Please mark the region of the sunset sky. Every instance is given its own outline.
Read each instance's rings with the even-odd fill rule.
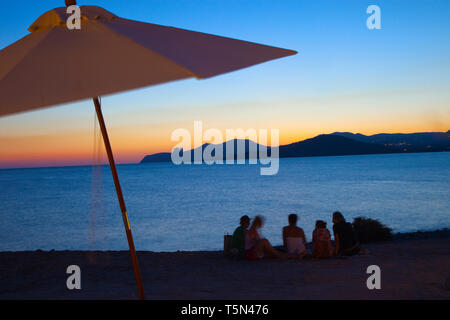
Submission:
[[[240,0],[106,0],[86,1],[79,0],[78,5],[99,5],[121,17],[204,32],[296,50],[299,54],[206,80],[185,80],[103,97],[103,111],[117,163],[139,162],[145,154],[168,151],[177,143],[170,140],[171,132],[178,128],[193,130],[193,121],[201,120],[205,128],[219,128],[224,134],[226,128],[280,129],[280,145],[335,131],[348,131],[360,133],[446,131],[450,129],[450,2],[445,0],[397,1]],[[0,118],[0,168],[92,164],[95,119],[92,101],[86,101]],[[0,49],[5,47],[28,34],[27,28],[45,11],[64,5],[64,0],[0,1]],[[381,30],[367,30],[367,6],[375,4],[381,8]]]

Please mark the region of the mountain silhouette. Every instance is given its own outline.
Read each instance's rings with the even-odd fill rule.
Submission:
[[[216,156],[215,152],[216,148],[213,147],[222,147],[223,152],[222,156],[222,160],[226,159],[229,154],[230,160],[233,153],[234,155],[233,160],[242,159],[248,159],[251,150],[256,150],[256,156],[259,152],[260,145],[250,140],[246,139],[235,139],[219,144],[212,144],[206,143],[199,147],[188,151],[186,151],[190,153],[190,158],[193,163],[194,161],[196,152],[201,152],[202,156],[205,149],[209,146],[211,146],[211,156],[214,157]],[[141,163],[156,162],[164,162],[171,161],[171,153],[155,153],[157,154],[147,155],[142,159]],[[184,153],[182,149],[178,150],[180,158],[184,156]],[[242,146],[242,151],[239,145],[240,143]],[[231,148],[227,147],[231,145]],[[270,156],[270,150],[269,153]]]
[[[279,147],[280,158],[291,157],[325,156],[344,155],[352,155],[369,154],[386,153],[390,150],[384,146],[372,143],[363,142],[336,135],[329,135],[323,134],[313,138]]]
[[[312,138],[290,144],[279,146],[279,158],[296,157],[329,156],[398,153],[450,151],[450,131],[446,132],[439,132],[400,134],[377,134],[369,136],[347,132],[335,132],[331,134],[322,134]],[[196,151],[202,154],[208,146],[212,146],[207,150],[214,158],[216,156],[215,152],[209,152],[216,147],[222,146],[223,152],[221,159],[225,161],[228,154],[234,151],[234,160],[254,158],[254,154],[249,152],[256,149],[256,157],[259,157],[259,151],[261,147],[264,155],[271,155],[272,151],[270,147],[262,146],[250,140],[241,140],[235,139],[221,144],[213,145],[206,143],[196,149],[185,151],[190,153],[192,163],[193,162]],[[167,162],[171,161],[171,153],[158,153],[145,156],[140,163]],[[183,156],[183,150],[179,150],[180,157]],[[238,148],[239,144],[243,145],[242,149]],[[229,144],[233,149],[227,147]]]
[[[406,134],[402,133],[388,134],[384,133],[367,136],[362,134],[355,134],[347,132],[335,132],[331,135],[337,135],[363,142],[383,145],[392,149],[398,148],[405,152],[445,151],[450,149],[450,130],[446,132],[427,132]]]

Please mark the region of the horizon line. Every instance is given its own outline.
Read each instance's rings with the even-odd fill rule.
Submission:
[[[92,163],[88,164],[80,164],[58,165],[43,165],[31,166],[5,167],[0,166],[0,170],[33,169],[58,168],[83,167],[88,167],[101,166],[108,165],[108,161],[104,161],[103,163],[97,164]],[[376,135],[383,134],[391,135],[402,134],[408,135],[409,134],[419,134],[446,133],[450,133],[450,129],[446,131],[436,131],[414,132],[404,133],[400,132],[396,133],[379,133],[368,135],[359,133],[354,133],[350,131],[335,131],[331,133],[323,133],[301,140],[282,145],[278,147],[292,144],[297,143],[311,139],[315,138],[322,135],[331,135],[337,133],[350,133],[356,135],[363,135],[369,137]],[[242,139],[235,138],[233,139],[216,144],[214,145],[219,145],[232,141],[236,140],[251,141],[259,145],[261,145],[253,140],[248,138]],[[136,162],[132,162],[116,163],[119,165],[127,165],[140,164],[142,159]],[[150,154],[145,154],[144,157],[158,154],[171,153],[167,151],[161,151]],[[200,146],[193,148],[187,151],[191,151],[195,149],[211,143],[205,142]],[[420,152],[410,152],[413,153],[422,153]],[[272,147],[267,145],[266,147]]]

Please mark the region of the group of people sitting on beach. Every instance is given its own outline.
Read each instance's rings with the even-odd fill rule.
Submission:
[[[307,255],[305,232],[297,224],[298,216],[291,213],[288,217],[289,224],[282,228],[283,246],[274,248],[267,239],[261,238],[258,230],[264,225],[264,218],[261,216],[254,216],[252,223],[249,217],[245,215],[240,218],[240,226],[236,228],[232,236],[231,245],[231,253],[235,256],[245,257],[248,260],[258,260],[267,258],[300,259]],[[317,220],[312,236],[312,257],[320,259],[335,256],[347,256],[362,253],[351,223],[347,222],[340,212],[336,211],[332,215],[334,239],[334,249],[331,240],[331,235],[328,229],[325,221]]]

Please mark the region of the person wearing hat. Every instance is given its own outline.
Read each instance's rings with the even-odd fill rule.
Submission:
[[[240,218],[240,226],[237,227],[234,232],[232,236],[231,247],[231,253],[235,256],[244,257],[245,251],[245,233],[250,223],[250,218],[246,215],[245,215]]]

